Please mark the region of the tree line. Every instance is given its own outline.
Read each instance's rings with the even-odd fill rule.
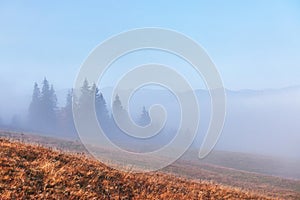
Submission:
[[[58,108],[58,102],[55,90],[46,78],[44,78],[41,87],[36,83],[34,83],[32,98],[29,106],[26,124],[23,128],[24,129],[34,132],[57,134],[60,136],[69,136],[67,137],[77,136],[76,129],[74,124],[72,108],[73,103],[77,106],[83,106],[90,102],[86,101],[92,96],[95,100],[95,107],[96,115],[101,126],[105,131],[113,133],[119,131],[112,116],[109,111],[108,106],[102,92],[99,89],[95,84],[89,84],[88,79],[83,82],[79,96],[75,95],[74,89],[69,90],[66,97],[66,102],[64,106]],[[151,120],[150,119],[149,114],[145,107],[143,107],[137,123],[141,126],[145,126],[149,124]],[[109,110],[113,110],[118,114],[126,112],[118,95],[115,95],[112,106],[114,107]]]

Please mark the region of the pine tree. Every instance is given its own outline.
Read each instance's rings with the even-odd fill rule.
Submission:
[[[66,101],[65,109],[69,111],[69,112],[72,111],[73,97],[74,93],[73,95],[73,89],[69,90],[67,94]]]
[[[60,126],[63,132],[67,133],[69,137],[70,136],[75,136],[76,130],[73,117],[73,109],[72,111],[74,96],[75,95],[73,91],[74,90],[69,90],[67,94],[66,101],[66,105],[62,108],[61,113],[61,120],[62,124]]]
[[[81,88],[81,93],[79,99],[79,105],[80,109],[87,109],[90,105],[91,107],[92,93],[92,89],[90,87],[87,79],[85,79],[83,83],[83,86]]]
[[[40,113],[41,103],[41,93],[37,83],[35,82],[32,96],[32,100],[29,107],[29,114],[28,118],[29,122],[29,127],[33,128],[34,129],[38,129],[40,125],[40,119],[41,111]]]
[[[113,115],[112,115],[114,119],[113,118],[114,122],[114,126],[118,128],[116,129],[119,129],[115,122],[116,122],[116,118],[118,118],[118,122],[120,123],[119,125],[123,127],[124,126],[126,125],[126,120],[125,118],[127,114],[126,110],[123,107],[121,101],[118,95],[119,94],[117,94],[114,100],[113,105]]]
[[[151,119],[148,112],[145,107],[144,105],[143,108],[142,113],[139,120],[139,125],[144,127],[145,126],[149,125],[151,121]]]
[[[116,114],[122,114],[124,111],[123,107],[118,94],[117,94],[113,103],[113,112]]]
[[[41,108],[43,123],[45,123],[45,122],[49,116],[49,115],[51,108],[52,103],[51,102],[50,86],[49,83],[45,77],[44,79],[41,94]]]
[[[91,94],[90,87],[87,79],[85,79],[83,85],[81,89],[81,95],[83,96],[87,96]]]
[[[51,105],[50,103],[51,109],[55,111],[57,108],[57,97],[55,93],[55,91],[53,85],[51,85],[50,94],[50,101]]]
[[[53,86],[50,87],[49,83],[46,78],[45,78],[43,82],[43,86],[42,88],[40,101],[41,103],[41,114],[40,118],[42,119],[41,123],[43,131],[50,132],[48,131],[52,132],[56,130],[57,126],[57,118],[56,114],[57,104],[57,100]]]
[[[103,96],[103,95],[95,84],[94,84],[92,88],[95,93],[95,104],[96,114],[102,128],[106,130],[109,128],[110,124],[110,120],[109,111],[108,111],[106,102]]]
[[[96,108],[98,112],[100,117],[103,118],[109,119],[109,112],[107,108],[107,105],[102,93],[99,92],[96,96]]]

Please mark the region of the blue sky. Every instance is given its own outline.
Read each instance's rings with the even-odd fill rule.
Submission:
[[[31,92],[34,80],[41,82],[45,75],[59,89],[71,87],[81,64],[93,48],[109,37],[116,34],[130,29],[146,27],[158,27],[176,30],[192,38],[204,47],[217,66],[223,80],[225,87],[233,90],[246,89],[282,88],[287,86],[300,85],[300,1],[258,1],[195,1],[175,3],[175,1],[84,1],[59,1],[55,2],[31,1],[0,1],[0,85],[12,88],[11,93],[17,93]]]

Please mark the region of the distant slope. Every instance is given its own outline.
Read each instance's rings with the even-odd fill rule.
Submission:
[[[110,168],[99,162],[80,155],[63,153],[58,151],[54,151],[48,148],[16,142],[12,142],[6,139],[0,138],[0,195],[1,199],[270,199],[260,195],[234,188],[227,187],[203,181],[198,182],[184,179],[160,173],[136,174],[124,173]]]
[[[257,173],[267,175],[276,176],[284,178],[295,179],[300,181],[300,160],[296,159],[270,156],[254,154],[244,153],[239,152],[219,151],[215,150],[208,155],[205,159],[201,160],[198,159],[198,151],[192,150],[187,153],[182,159],[188,161],[192,161],[196,166],[202,163],[206,163],[218,166],[239,170]],[[299,188],[300,191],[300,185]]]
[[[198,163],[180,160],[164,169],[162,171],[174,174],[178,176],[195,179],[200,179],[208,181],[212,181],[216,183],[232,187],[238,187],[242,189],[254,191],[257,193],[263,194],[274,198],[291,199],[300,200],[300,181],[298,180],[285,179],[283,178],[244,171],[205,163]]]

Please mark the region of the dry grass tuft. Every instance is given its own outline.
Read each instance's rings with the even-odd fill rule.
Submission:
[[[131,174],[120,172],[110,168],[99,162],[83,156],[55,151],[39,146],[10,141],[6,139],[0,139],[0,199],[269,199],[269,198],[253,193],[234,188],[227,187],[203,181],[199,182],[189,180],[161,173]]]

